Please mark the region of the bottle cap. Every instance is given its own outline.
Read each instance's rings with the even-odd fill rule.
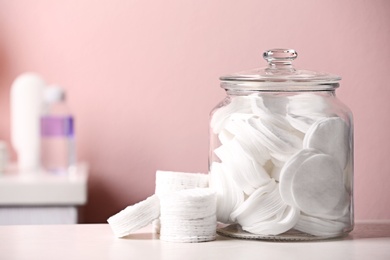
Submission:
[[[44,101],[47,103],[53,103],[57,102],[64,101],[66,97],[64,89],[56,85],[51,85],[53,86],[50,86],[44,90]]]

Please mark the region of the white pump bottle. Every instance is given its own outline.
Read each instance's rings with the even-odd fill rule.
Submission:
[[[40,169],[40,125],[39,121],[42,111],[43,100],[42,99],[44,90],[46,85],[44,81],[40,76],[33,73],[26,73],[17,77],[13,83],[11,89],[11,96],[10,100],[11,106],[11,143],[17,154],[18,167],[20,171],[34,171]]]

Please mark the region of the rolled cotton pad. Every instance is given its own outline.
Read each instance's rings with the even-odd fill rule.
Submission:
[[[347,193],[343,183],[343,172],[337,160],[335,160],[332,156],[325,154],[316,154],[311,156],[303,162],[295,172],[291,182],[291,190],[295,203],[299,209],[309,215],[318,216],[328,215],[334,217],[341,217],[345,212],[345,208],[348,206]]]
[[[160,216],[160,205],[158,197],[156,195],[152,195],[145,200],[131,206],[126,207],[125,209],[116,214],[112,216],[107,220],[113,232],[116,237],[122,237],[126,236],[135,231],[151,223]]]
[[[303,148],[312,148],[317,149],[321,151],[326,154],[334,156],[338,161],[343,170],[347,164],[350,151],[350,142],[349,127],[343,119],[336,117],[331,118],[325,118],[313,124],[307,132],[304,138],[303,143]]]

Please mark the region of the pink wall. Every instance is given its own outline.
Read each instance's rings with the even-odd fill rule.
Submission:
[[[0,139],[10,140],[9,95],[11,82],[21,73],[28,71],[39,72],[48,82],[62,84],[68,92],[69,102],[77,119],[77,137],[79,158],[90,163],[89,203],[86,207],[86,222],[101,222],[127,205],[140,201],[153,193],[156,169],[195,172],[206,172],[208,149],[208,113],[216,103],[224,97],[224,91],[219,88],[218,77],[223,74],[266,65],[261,58],[262,51],[269,48],[284,47],[296,49],[300,55],[296,63],[299,67],[332,72],[343,76],[342,85],[336,94],[353,110],[355,117],[355,191],[356,219],[379,219],[390,218],[390,165],[389,160],[390,152],[390,101],[389,67],[390,55],[390,1],[279,1],[258,1],[254,0],[236,1],[142,1],[132,0],[98,1],[92,0],[52,1],[48,0],[26,1],[20,0],[10,1],[0,0]]]

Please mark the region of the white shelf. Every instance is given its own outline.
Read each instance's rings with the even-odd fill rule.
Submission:
[[[0,207],[7,206],[45,206],[84,205],[87,200],[87,189],[88,167],[85,163],[81,163],[74,167],[68,174],[58,175],[51,174],[43,171],[31,172],[19,172],[16,170],[10,170],[0,175]]]

